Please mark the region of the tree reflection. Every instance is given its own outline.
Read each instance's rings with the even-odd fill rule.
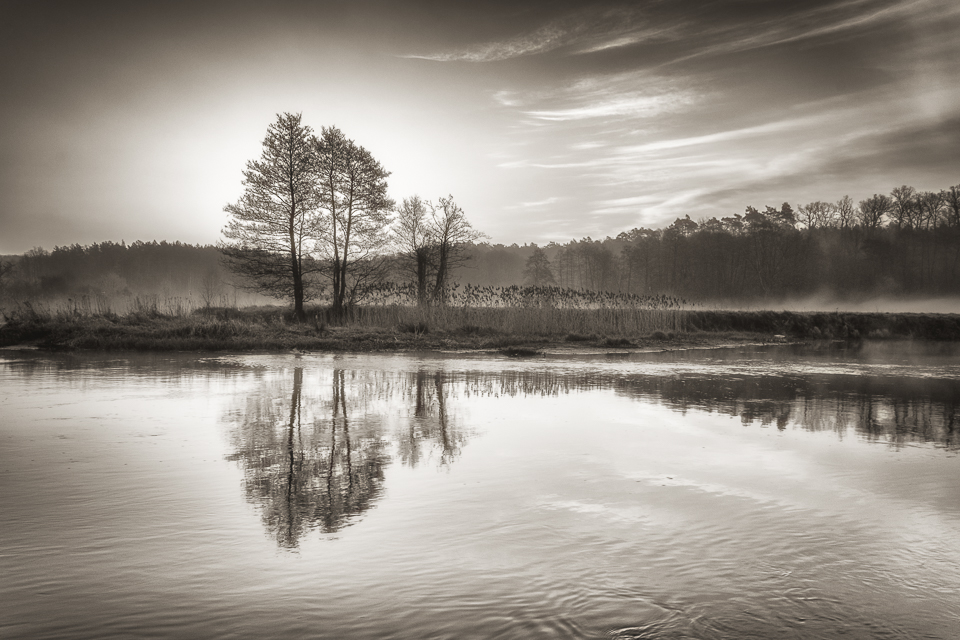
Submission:
[[[745,425],[775,426],[780,430],[799,428],[810,431],[834,431],[841,439],[851,430],[864,439],[887,443],[896,447],[923,441],[951,449],[960,449],[960,381],[951,379],[868,377],[841,375],[772,376],[634,375],[612,374],[597,370],[573,373],[532,370],[466,375],[467,394],[480,396],[519,395],[552,396],[601,389],[611,389],[620,394],[660,403],[676,411],[702,410],[739,417]]]
[[[467,436],[466,431],[458,426],[458,421],[451,417],[447,404],[451,389],[444,374],[439,371],[432,373],[419,369],[413,376],[412,384],[413,388],[414,410],[408,425],[398,436],[398,454],[404,464],[411,466],[417,466],[434,453],[438,453],[438,461],[441,466],[449,466],[459,454]]]
[[[775,424],[781,431],[790,426],[810,431],[833,431],[842,439],[850,430],[866,440],[888,443],[896,447],[919,442],[926,442],[953,449],[960,448],[960,427],[957,412],[960,395],[960,384],[956,381],[895,378],[866,378],[834,375],[828,376],[746,378],[738,380],[700,380],[691,385],[656,384],[661,400],[668,406],[685,409],[692,407],[739,416],[744,424],[759,423],[764,426]],[[648,384],[626,385],[630,393]]]
[[[394,446],[402,463],[413,467],[435,458],[444,467],[454,462],[467,438],[448,408],[449,387],[442,372],[419,371],[414,374],[335,369],[318,373],[319,378],[330,377],[330,383],[304,383],[304,368],[294,368],[292,379],[260,376],[257,387],[242,400],[242,407],[230,412],[232,446],[236,452],[228,458],[238,463],[244,471],[243,485],[247,500],[258,506],[265,528],[275,536],[280,547],[295,548],[311,528],[330,534],[350,525],[371,508],[383,494],[384,472],[391,460],[389,449]],[[394,430],[384,426],[395,415],[401,420]]]
[[[393,371],[332,369],[311,371],[309,383],[301,367],[289,373],[255,373],[255,386],[229,415],[234,460],[243,468],[245,497],[259,508],[264,525],[282,547],[296,547],[307,531],[335,532],[352,523],[374,506],[384,493],[384,473],[393,458],[410,467],[434,465],[447,469],[457,460],[471,433],[459,414],[473,398],[511,396],[549,397],[603,390],[664,405],[678,412],[705,411],[736,416],[746,425],[833,432],[842,439],[850,434],[898,447],[921,441],[952,449],[960,449],[960,381],[947,379],[810,375],[698,375],[690,371],[673,375],[647,375],[594,368],[574,372],[548,369],[459,371],[448,373],[441,370]]]
[[[234,434],[236,453],[228,458],[238,462],[244,470],[244,487],[248,500],[260,507],[264,526],[274,534],[280,547],[295,547],[306,531],[314,527],[326,533],[338,531],[372,506],[382,493],[383,473],[389,459],[377,428],[352,429],[343,370],[333,370],[331,399],[325,403],[320,397],[303,395],[303,368],[295,368],[288,407],[278,399],[277,388],[264,388],[248,397],[245,410]]]

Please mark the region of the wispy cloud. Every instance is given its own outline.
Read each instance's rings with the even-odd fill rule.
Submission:
[[[905,21],[928,24],[957,14],[960,6],[951,0],[840,0],[809,8],[802,5],[787,8],[773,17],[760,17],[731,11],[728,17],[712,23],[689,18],[700,11],[679,3],[662,8],[625,5],[576,11],[549,19],[541,26],[526,33],[446,51],[404,54],[399,57],[441,61],[492,62],[562,50],[565,55],[585,55],[632,46],[669,43],[677,46],[675,54],[662,64],[676,63],[698,57],[754,49],[873,27],[878,24]]]
[[[647,42],[658,41],[677,37],[677,26],[673,24],[649,24],[642,7],[628,5],[609,7],[602,11],[594,9],[577,11],[551,19],[535,30],[509,38],[486,42],[453,50],[429,53],[407,54],[400,57],[439,61],[494,62],[518,57],[545,53],[564,48],[571,54],[585,54]]]
[[[871,28],[881,25],[908,22],[918,24],[930,24],[957,14],[960,6],[949,0],[902,0],[891,2],[877,2],[873,0],[851,0],[798,11],[787,20],[780,16],[775,19],[747,21],[742,24],[695,25],[684,33],[686,41],[703,43],[692,47],[685,53],[663,63],[669,65],[701,57],[746,51]]]
[[[756,126],[724,131],[698,136],[666,139],[640,145],[631,146],[622,148],[622,153],[629,155],[640,154],[656,151],[686,147],[736,141],[749,137],[762,136],[793,130],[819,123],[823,120],[822,114],[804,117],[775,121]]]
[[[574,54],[588,54],[647,43],[654,43],[677,40],[681,31],[681,24],[648,28],[630,29],[620,33],[615,32],[604,34],[588,39],[592,41],[575,48]]]
[[[692,96],[684,94],[673,94],[651,95],[636,94],[613,97],[607,97],[579,106],[560,109],[534,110],[523,112],[528,116],[542,120],[553,121],[581,120],[591,118],[604,118],[628,116],[635,117],[650,117],[669,111],[674,111],[693,102]]]
[[[605,146],[578,148],[568,160],[534,159],[525,166],[556,175],[558,180],[578,184],[582,214],[596,220],[598,228],[628,228],[632,226],[660,226],[689,213],[694,219],[731,214],[742,210],[746,204],[777,204],[786,200],[797,204],[816,198],[800,195],[814,189],[818,199],[834,199],[843,193],[822,193],[828,183],[845,192],[857,192],[855,183],[837,187],[829,174],[852,162],[860,166],[858,180],[867,180],[868,167],[892,162],[890,140],[900,132],[922,125],[925,116],[911,109],[912,97],[892,100],[881,90],[829,107],[819,104],[808,106],[797,115],[747,127],[732,128],[702,135],[666,137],[641,144],[627,144],[609,137]]]
[[[484,43],[452,51],[421,54],[409,54],[399,57],[430,60],[442,62],[460,61],[471,62],[491,62],[551,51],[567,44],[571,35],[571,30],[556,23],[543,26],[530,33],[505,40]]]
[[[535,121],[562,122],[594,119],[627,118],[648,118],[665,113],[681,111],[696,103],[701,96],[699,92],[677,80],[641,71],[633,71],[625,73],[586,76],[568,86],[552,90],[542,90],[524,95],[519,92],[502,93],[496,99],[501,105],[509,107],[527,107],[520,112]]]
[[[695,188],[693,189],[685,189],[666,196],[660,193],[647,195],[639,197],[602,200],[593,204],[590,208],[591,213],[605,215],[614,214],[633,213],[642,210],[645,215],[658,218],[673,215],[679,215],[678,209],[685,207],[711,192],[707,188]]]
[[[546,207],[559,202],[564,199],[555,195],[541,200],[526,202],[522,202],[512,205],[505,207],[512,210],[521,209],[537,209]]]

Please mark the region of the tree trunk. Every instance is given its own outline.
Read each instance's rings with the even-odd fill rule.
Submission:
[[[438,261],[436,277],[433,294],[434,299],[439,303],[443,301],[445,284],[447,275],[448,257],[449,252],[447,247],[441,244],[438,255]]]
[[[424,308],[428,303],[427,294],[427,256],[425,250],[418,250],[416,254],[417,282],[417,305]]]
[[[295,317],[298,322],[304,322],[306,318],[304,307],[304,290],[302,276],[302,270],[298,253],[295,234],[295,222],[296,210],[294,206],[291,210],[289,222],[289,234],[291,262],[294,290],[294,313]]]

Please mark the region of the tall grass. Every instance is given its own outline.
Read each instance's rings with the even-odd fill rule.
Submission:
[[[567,289],[556,287],[503,287],[455,286],[446,292],[439,303],[424,306],[416,304],[416,290],[409,285],[385,285],[367,294],[364,305],[356,307],[349,320],[362,326],[402,326],[445,331],[488,330],[521,335],[561,335],[575,333],[618,335],[643,335],[658,331],[682,331],[685,301],[668,296],[639,296],[631,294]]]
[[[414,330],[426,331],[495,332],[512,334],[548,336],[572,334],[633,335],[638,336],[660,331],[682,331],[684,310],[675,309],[632,309],[600,308],[590,309],[539,307],[411,306],[394,304],[357,307],[349,317],[350,324],[362,327],[408,327]]]
[[[684,311],[670,299],[621,299],[606,307],[594,294],[510,288],[498,290],[478,289],[452,294],[446,304],[417,305],[401,304],[396,292],[350,308],[346,315],[332,320],[329,309],[320,306],[308,307],[308,323],[295,322],[291,309],[272,305],[246,308],[200,306],[183,297],[136,296],[119,305],[105,297],[92,296],[53,302],[23,301],[2,313],[5,324],[0,330],[0,345],[33,342],[53,348],[135,349],[203,349],[354,348],[395,348],[427,335],[439,344],[449,337],[456,343],[476,347],[487,343],[520,344],[525,338],[544,339],[581,335],[602,340],[681,331]]]
[[[180,296],[143,295],[114,297],[103,295],[83,295],[75,297],[18,300],[6,305],[0,312],[7,316],[29,314],[54,318],[124,316],[130,314],[138,314],[146,316],[186,316],[200,307],[194,299]]]
[[[4,324],[0,325],[0,345],[32,343],[52,349],[212,350],[384,350],[438,348],[501,348],[552,341],[589,342],[610,347],[632,346],[649,340],[662,341],[674,334],[694,332],[716,333],[737,332],[785,335],[792,339],[858,339],[916,338],[940,340],[960,340],[960,316],[931,314],[858,314],[770,312],[728,312],[659,308],[560,308],[544,306],[503,306],[437,305],[420,307],[392,303],[354,307],[337,327],[328,324],[326,307],[308,308],[308,323],[296,322],[292,309],[276,306],[238,308],[202,307],[193,309],[177,300],[142,299],[134,300],[127,313],[118,313],[103,300],[92,299],[54,307],[26,301],[3,313]]]

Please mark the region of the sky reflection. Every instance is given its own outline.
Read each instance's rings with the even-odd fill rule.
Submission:
[[[354,523],[384,498],[389,466],[450,468],[486,425],[501,418],[489,401],[512,399],[512,404],[496,403],[507,413],[563,397],[567,403],[578,397],[602,419],[610,396],[662,407],[679,416],[670,429],[686,430],[685,415],[699,425],[710,413],[736,418],[743,426],[833,434],[839,439],[854,438],[899,449],[923,444],[955,452],[960,448],[960,380],[897,376],[869,377],[833,373],[753,375],[714,362],[714,369],[648,373],[619,364],[607,370],[587,366],[577,370],[531,365],[510,369],[460,369],[460,361],[394,361],[385,368],[351,368],[352,358],[314,361],[305,357],[293,368],[261,370],[241,388],[222,414],[232,450],[227,459],[236,462],[244,473],[243,490],[247,500],[258,508],[264,525],[281,547],[295,548],[311,529],[328,535]],[[677,479],[635,472],[630,476],[677,486]],[[725,449],[715,438],[723,436],[705,428],[697,438]],[[730,491],[713,487],[709,493]]]

